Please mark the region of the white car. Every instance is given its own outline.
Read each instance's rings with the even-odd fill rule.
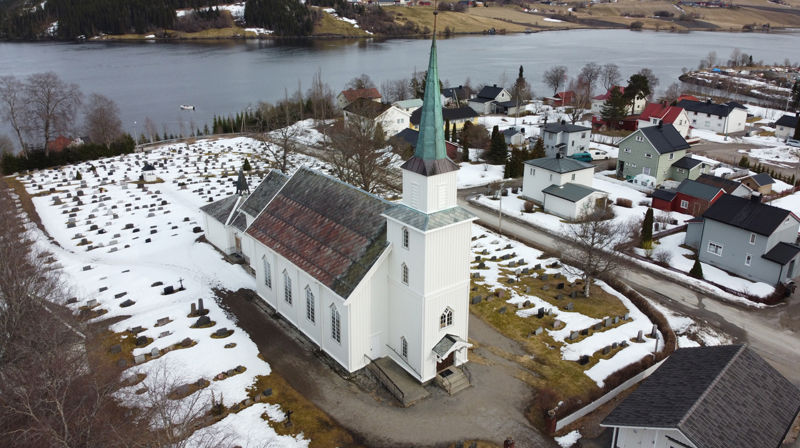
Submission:
[[[594,149],[590,149],[589,152],[591,154],[592,160],[607,160],[610,158],[608,154],[605,150]]]

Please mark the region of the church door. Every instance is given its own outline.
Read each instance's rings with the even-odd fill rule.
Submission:
[[[234,236],[235,242],[235,248],[237,253],[242,253],[241,238],[237,235]]]
[[[441,361],[437,363],[437,373],[442,371],[446,369],[454,364],[454,360],[455,352],[451,352],[446,358]]]

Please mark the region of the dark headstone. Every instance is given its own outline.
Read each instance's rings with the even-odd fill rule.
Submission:
[[[565,285],[565,283],[561,282],[557,284],[557,289],[560,289],[558,290],[564,289]]]
[[[163,295],[168,295],[174,293],[174,287],[170,285],[163,288]]]
[[[159,281],[157,281],[150,285],[152,287],[157,287],[163,285],[163,282]]]
[[[121,346],[120,344],[116,344],[112,346],[111,345],[109,352],[113,354],[116,354],[121,352]]]
[[[545,308],[541,307],[537,310],[537,317],[540,319],[544,317],[545,313],[544,309]]]
[[[193,233],[201,233],[203,232],[201,227],[199,226],[194,226],[192,230]]]
[[[481,303],[482,299],[483,298],[479,295],[472,297],[471,302],[473,304],[477,304]]]
[[[147,345],[149,342],[147,337],[143,335],[142,336],[138,336],[135,343],[137,347]]]
[[[566,305],[565,309],[568,311],[572,311],[574,307],[573,303],[571,302],[570,302]]]
[[[126,294],[127,296],[127,292],[122,292],[114,295],[114,298],[117,299],[124,297]]]
[[[581,365],[585,365],[589,363],[590,359],[591,358],[587,355],[582,355],[579,360],[579,364]]]
[[[129,299],[126,300],[120,304],[120,307],[127,307],[131,306],[136,303],[135,302]]]
[[[205,326],[210,324],[211,322],[210,318],[207,316],[200,316],[202,317],[198,318],[194,325],[194,327],[200,327]]]
[[[180,345],[183,347],[188,347],[192,345],[192,341],[191,339],[187,337],[180,342]]]
[[[505,314],[507,310],[508,309],[504,306],[497,310],[499,311],[496,311],[500,314]]]

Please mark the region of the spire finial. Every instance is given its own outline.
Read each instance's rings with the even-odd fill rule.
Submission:
[[[433,5],[433,13],[434,17],[433,26],[433,38],[435,39],[436,36],[437,20],[438,15],[437,0],[434,0]]]

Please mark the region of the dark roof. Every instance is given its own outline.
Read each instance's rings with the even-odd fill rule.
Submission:
[[[708,185],[688,179],[686,179],[681,182],[677,188],[677,192],[693,197],[709,201],[723,191],[720,187]]]
[[[766,236],[771,235],[775,230],[791,213],[791,211],[752,200],[730,195],[723,195],[703,214],[703,218],[710,219]]]
[[[200,208],[204,212],[222,224],[227,224],[228,220],[231,216],[231,213],[240,202],[241,196],[237,195],[232,195],[230,196],[219,200],[206,205]]]
[[[502,134],[507,137],[511,137],[517,134],[524,134],[524,129],[522,130],[511,127],[512,128],[508,128],[501,131]]]
[[[554,123],[548,123],[543,126],[543,131],[553,133],[567,132],[568,133],[586,131],[590,130],[592,128],[568,123],[564,121]]]
[[[453,121],[467,119],[479,116],[471,107],[465,106],[464,107],[454,108],[442,108],[442,112],[443,120],[448,121]],[[422,111],[420,107],[411,113],[410,123],[414,125],[420,125]]]
[[[761,257],[775,262],[781,265],[784,265],[788,263],[800,252],[800,248],[796,245],[784,242],[781,242],[777,244],[765,254]]]
[[[689,155],[687,155],[675,162],[672,166],[678,168],[682,168],[691,170],[702,163],[700,160],[696,159]]]
[[[469,100],[466,89],[462,86],[457,86],[459,87],[455,87],[443,88],[440,93],[447,98],[460,101]]]
[[[455,207],[430,214],[427,214],[402,204],[396,204],[395,206],[387,210],[384,215],[402,222],[410,226],[423,231],[431,230],[468,220],[478,219],[471,213],[460,207]]]
[[[796,128],[798,121],[798,117],[790,115],[784,115],[775,122],[776,126],[783,126],[791,128]]]
[[[245,212],[251,216],[256,217],[272,199],[279,190],[287,182],[288,177],[279,171],[275,170],[271,170],[267,175],[251,194],[247,198],[241,206],[240,210]]]
[[[651,126],[639,129],[638,132],[643,133],[646,138],[650,141],[656,151],[660,154],[664,154],[689,148],[690,146],[677,130],[670,124]],[[635,132],[625,139],[632,138]]]
[[[702,174],[695,180],[698,182],[722,188],[726,193],[730,194],[738,188],[742,183],[734,180],[728,179],[713,175],[707,174]]]
[[[561,174],[574,171],[590,168],[594,168],[594,165],[571,158],[567,157],[555,156],[557,157],[546,157],[528,160],[524,164],[542,168],[549,171],[556,172]]]
[[[365,98],[359,98],[346,106],[343,110],[350,113],[372,119],[376,118],[387,110],[393,106]]]
[[[769,185],[775,183],[774,179],[766,173],[760,173],[749,177],[759,186]]]
[[[494,99],[502,92],[503,88],[495,85],[491,86],[484,86],[481,90],[477,95],[478,98]]]
[[[450,334],[446,334],[432,349],[438,356],[442,357],[458,342],[466,342],[457,335]]]
[[[676,105],[692,112],[710,114],[723,117],[727,117],[734,108],[739,108],[736,106],[725,104],[718,104],[706,102],[686,100],[682,100]]]
[[[495,99],[493,98],[487,98],[477,97],[469,100],[469,102],[480,103],[484,103],[495,102]]]
[[[725,103],[725,104],[732,107],[746,110],[748,108],[742,104],[735,101],[729,101]]]
[[[567,183],[562,185],[551,185],[543,189],[541,193],[550,195],[572,202],[577,202],[595,192],[599,192],[600,190],[574,183]]]
[[[349,296],[388,245],[386,238],[386,219],[380,215],[390,208],[391,204],[373,195],[333,178],[306,168],[301,168],[292,176],[259,216],[247,229],[247,233],[288,260],[296,266],[345,299]]]
[[[234,218],[230,223],[230,225],[241,231],[245,231],[247,226],[246,223],[247,223],[245,215],[242,213],[237,211]]]
[[[782,442],[800,407],[800,391],[765,361],[744,345],[728,345],[707,347],[683,348],[676,351],[602,422],[602,426],[614,426],[679,429],[695,446],[703,448],[777,448]]]
[[[661,189],[657,189],[653,191],[652,196],[653,199],[658,199],[670,202],[673,200],[677,193],[675,190]]]
[[[149,163],[145,163],[142,169],[142,171],[154,171],[155,169],[155,167],[151,164],[148,162]]]

